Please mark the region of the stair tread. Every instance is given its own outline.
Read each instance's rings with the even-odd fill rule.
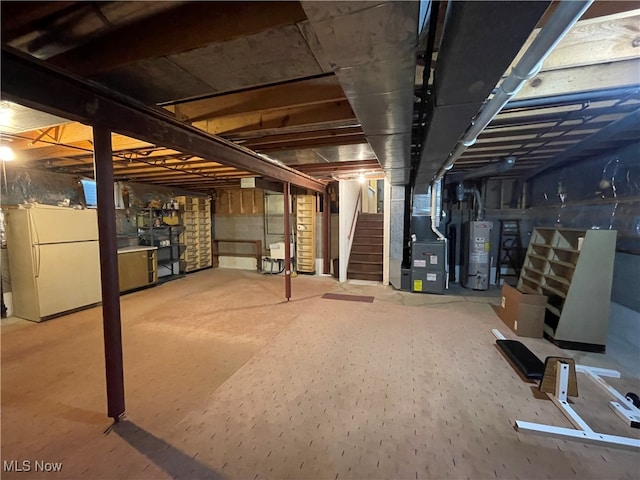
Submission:
[[[357,274],[347,275],[348,280],[349,279],[369,280],[376,281],[382,281],[382,274],[363,275]]]
[[[383,271],[384,225],[383,218],[383,214],[359,214],[354,233],[351,253],[347,267],[347,274],[348,278],[356,279],[382,281]]]

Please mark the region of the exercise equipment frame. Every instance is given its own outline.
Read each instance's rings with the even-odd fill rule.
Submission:
[[[556,391],[554,395],[547,393],[550,398],[574,426],[574,429],[516,420],[515,425],[516,431],[528,432],[558,438],[611,447],[625,448],[634,450],[640,448],[640,440],[633,438],[606,434],[595,432],[578,414],[568,403],[566,394],[568,385],[569,373],[569,364],[557,362]],[[610,402],[619,405],[620,408],[610,405],[616,414],[627,420],[626,414],[636,414],[640,413],[628,400],[604,381],[600,376],[606,376],[616,378],[620,378],[620,373],[614,370],[603,369],[580,365],[576,365],[576,372],[584,373],[602,388],[611,396],[620,402]],[[499,330],[493,328],[492,333],[497,339],[506,339]],[[623,405],[628,408],[624,409]]]

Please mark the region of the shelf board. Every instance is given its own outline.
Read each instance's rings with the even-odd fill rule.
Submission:
[[[525,292],[523,293],[538,294],[539,294],[538,290],[529,286],[525,284],[522,284],[520,288]],[[528,280],[525,276],[523,279],[523,280],[527,281]]]
[[[554,329],[549,325],[545,324],[544,327],[544,332],[549,335],[553,338],[555,334],[555,329]]]
[[[171,259],[161,260],[157,262],[158,267],[167,267],[179,261],[179,259],[177,258],[175,259]]]
[[[544,274],[545,277],[557,282],[561,283],[567,286],[570,286],[571,282],[568,280],[564,278],[560,277],[550,274]]]
[[[536,247],[550,248],[551,248],[550,245],[546,244],[538,243],[536,242],[532,242],[532,245]]]
[[[522,279],[528,282],[537,285],[535,286],[540,286],[541,284],[540,282],[527,276],[523,274],[522,275]]]
[[[524,268],[536,274],[541,275],[545,275],[542,271],[532,267],[525,265],[524,264]]]
[[[549,258],[551,259],[547,259],[551,262],[560,265],[570,268],[575,268],[575,264],[569,262],[553,259]]]
[[[547,260],[547,258],[536,254],[529,254],[528,257],[534,258],[545,261]]]
[[[549,304],[547,304],[546,307],[550,312],[559,317],[560,317],[561,313],[559,309]],[[553,333],[555,333],[555,330],[553,330]]]
[[[566,293],[562,291],[548,285],[549,284],[545,284],[540,286],[543,288],[541,289],[549,291],[562,298],[566,298]]]
[[[552,246],[553,249],[568,252],[572,253],[576,253],[580,252],[578,250],[574,248],[557,246]]]

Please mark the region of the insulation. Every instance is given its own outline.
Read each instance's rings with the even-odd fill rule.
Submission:
[[[39,203],[49,205],[67,204],[71,206],[78,205],[84,205],[84,197],[80,181],[81,177],[76,175],[59,174],[48,172],[6,167],[2,172],[1,201],[1,206],[16,205],[27,203]]]
[[[536,225],[554,225],[577,228],[615,229],[618,233],[617,249],[640,253],[640,166],[637,161],[640,150],[640,144],[636,143],[622,150],[577,163],[541,174],[532,180],[529,199],[530,213]]]

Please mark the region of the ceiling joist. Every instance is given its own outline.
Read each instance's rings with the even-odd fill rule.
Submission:
[[[305,16],[298,2],[275,2],[217,2],[214,7],[211,2],[190,2],[147,19],[122,27],[74,49],[51,58],[51,63],[83,76],[90,76],[105,72],[149,58],[160,57],[230,40],[237,37],[304,20]]]
[[[144,106],[67,74],[7,47],[2,48],[2,94],[5,99],[69,119],[106,128],[126,136],[161,145],[186,153],[205,158],[214,158],[221,163],[315,191],[325,192],[324,184],[302,173],[267,161],[252,152],[182,123],[159,111]]]

